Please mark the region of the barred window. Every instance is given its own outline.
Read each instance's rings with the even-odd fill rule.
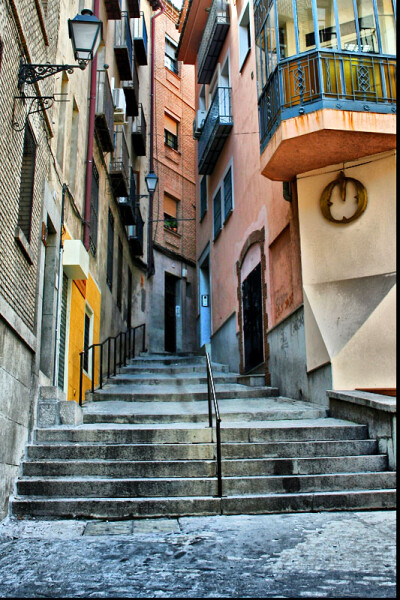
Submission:
[[[30,242],[31,232],[31,224],[34,184],[34,178],[36,155],[36,145],[32,131],[28,122],[25,128],[21,175],[19,205],[18,224],[25,236],[28,242]]]
[[[108,225],[107,248],[107,271],[106,278],[107,284],[112,291],[113,277],[113,261],[114,239],[114,218],[110,209],[109,208],[108,221]]]
[[[94,162],[93,161],[92,168],[91,200],[90,207],[90,226],[89,243],[89,247],[93,255],[96,256],[97,248],[98,226],[98,210],[99,188],[99,176],[98,171]]]

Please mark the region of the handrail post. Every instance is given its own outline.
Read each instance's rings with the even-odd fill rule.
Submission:
[[[112,339],[114,339],[114,377],[116,374],[116,360],[117,342],[117,338],[116,336]]]
[[[123,367],[122,366],[122,333],[120,332],[119,336],[120,340],[119,349],[119,368]]]
[[[108,380],[110,377],[110,362],[111,358],[110,349],[111,341],[111,337],[109,337],[108,340],[108,367],[107,374]]]
[[[104,343],[100,344],[100,370],[99,377],[100,389],[102,389],[103,385],[102,386],[103,374],[103,344]]]
[[[216,420],[216,425],[217,447],[217,466],[218,488],[218,496],[222,498],[222,468],[221,445],[221,439],[220,424],[220,420],[218,417]]]
[[[93,344],[92,349],[92,380],[91,391],[93,394],[94,390],[94,385],[95,367],[95,347]]]
[[[136,354],[136,328],[134,328],[133,331],[133,358],[135,358]]]
[[[127,332],[124,332],[124,366],[128,365],[127,364]]]
[[[211,388],[210,375],[208,361],[207,362],[207,375],[208,395],[208,403],[209,423],[209,427],[212,428],[212,413],[211,394]]]
[[[79,405],[82,406],[82,397],[83,377],[83,356],[84,352],[81,352],[80,355],[80,370],[79,389]]]

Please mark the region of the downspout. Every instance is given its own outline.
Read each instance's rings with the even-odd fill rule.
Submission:
[[[154,171],[154,151],[153,147],[154,143],[154,84],[155,62],[155,19],[163,14],[165,10],[165,3],[161,0],[161,8],[159,12],[151,17],[151,79],[150,102],[150,172]],[[148,252],[148,258],[147,262],[148,266],[147,272],[147,276],[150,277],[155,274],[153,250],[153,195],[151,192],[149,196],[148,223],[148,238],[147,242]]]
[[[91,80],[89,104],[89,116],[88,139],[86,166],[85,198],[84,203],[84,229],[83,240],[84,246],[87,251],[89,250],[90,220],[91,195],[92,179],[93,154],[94,144],[94,130],[96,102],[97,67],[97,54],[92,61],[91,66]],[[95,16],[99,18],[99,6],[100,0],[94,0],[94,7],[93,11]]]

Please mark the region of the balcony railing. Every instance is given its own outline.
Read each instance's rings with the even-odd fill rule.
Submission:
[[[140,4],[140,0],[127,0],[127,6],[130,18],[138,18],[140,15],[140,9],[139,11]]]
[[[211,79],[230,25],[229,12],[229,3],[224,0],[214,0],[211,7],[198,52],[198,83],[202,84],[206,84],[210,83]]]
[[[121,0],[105,0],[104,2],[107,15],[107,18],[112,20],[121,18]]]
[[[140,12],[140,18],[133,20],[133,36],[134,54],[137,64],[142,65],[147,65],[147,51],[148,41],[146,24],[143,12]]]
[[[117,200],[122,220],[125,225],[134,225],[136,221],[136,212],[135,208],[136,200],[136,189],[135,180],[131,171],[130,182],[130,187],[128,196],[122,197],[118,197]]]
[[[114,150],[109,172],[115,197],[126,197],[129,193],[129,154],[123,125],[117,125],[115,129],[114,138]]]
[[[132,76],[133,50],[131,33],[128,15],[124,12],[120,21],[115,21],[114,46],[114,50],[121,80],[130,80]]]
[[[140,210],[139,204],[137,202],[136,207],[136,224],[128,227],[128,239],[131,251],[133,256],[143,256],[143,221]]]
[[[95,121],[96,131],[104,152],[109,152],[113,150],[114,146],[114,106],[108,75],[106,70],[99,70],[97,73],[97,83]]]
[[[388,57],[323,51],[317,51],[281,62],[266,85],[259,99],[260,141],[262,150],[279,124],[281,120],[316,111],[322,108],[330,108],[342,110],[385,113],[396,111],[396,60]]]
[[[133,61],[132,68],[132,75],[130,80],[122,81],[121,85],[125,95],[126,105],[126,116],[130,116],[134,117],[138,115],[139,107],[139,80],[137,70],[136,63],[137,62]]]
[[[134,119],[132,127],[132,145],[135,152],[137,156],[142,156],[146,155],[146,139],[147,131],[146,122],[145,118],[142,104],[139,104],[139,115]]]
[[[227,138],[233,126],[233,122],[231,104],[231,88],[223,87],[217,89],[206,117],[198,145],[198,168],[199,174],[207,175],[211,174]]]

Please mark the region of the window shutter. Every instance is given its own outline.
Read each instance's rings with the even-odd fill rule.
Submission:
[[[118,268],[117,291],[117,305],[119,309],[121,309],[122,297],[122,284],[123,262],[123,248],[122,243],[120,238],[118,236]]]
[[[95,164],[93,161],[92,170],[91,200],[90,209],[90,228],[89,243],[93,256],[96,256],[97,248],[98,224],[98,208],[99,186],[99,175]]]
[[[225,220],[229,214],[232,210],[232,170],[230,167],[224,179],[224,214]]]
[[[176,136],[178,135],[178,122],[169,116],[170,115],[165,114],[164,117],[165,117],[164,124],[165,129],[171,133]]]
[[[114,236],[114,219],[111,210],[109,210],[108,221],[108,227],[107,250],[107,273],[106,278],[108,286],[112,291],[113,277],[113,258]]]
[[[219,189],[215,197],[214,198],[213,204],[214,220],[214,238],[215,238],[221,229],[222,224],[221,221],[221,189]]]
[[[204,176],[201,181],[200,188],[200,219],[202,219],[207,209],[207,181],[206,176]]]

